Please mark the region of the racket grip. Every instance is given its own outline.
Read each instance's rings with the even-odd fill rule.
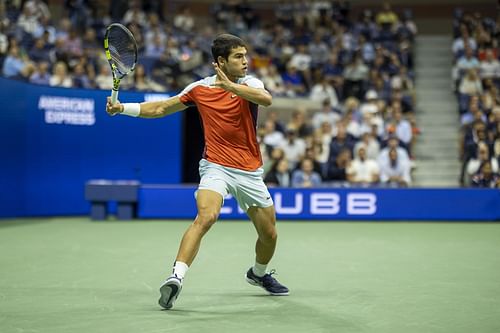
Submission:
[[[114,90],[113,88],[111,95],[111,103],[114,104],[117,102],[118,98],[118,90]]]

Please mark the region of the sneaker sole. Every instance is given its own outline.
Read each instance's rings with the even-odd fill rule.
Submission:
[[[288,296],[289,294],[289,292],[283,293],[273,293],[266,290],[265,288],[255,281],[251,279],[245,274],[245,278],[248,283],[254,286],[257,286],[261,288],[266,291],[269,295],[274,296]]]
[[[161,297],[158,302],[160,306],[167,310],[171,308],[180,293],[182,286],[178,280],[173,279],[165,282],[160,288]]]

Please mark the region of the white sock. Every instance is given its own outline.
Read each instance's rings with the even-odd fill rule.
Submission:
[[[266,274],[267,264],[260,264],[257,262],[256,261],[254,265],[252,268],[253,273],[257,276],[260,277],[264,276]]]
[[[188,266],[186,263],[180,261],[176,261],[174,264],[173,268],[173,272],[172,274],[182,280],[183,280],[186,273],[189,267]]]

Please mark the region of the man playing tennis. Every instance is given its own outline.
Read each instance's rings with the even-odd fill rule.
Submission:
[[[158,118],[183,110],[195,104],[201,117],[204,132],[205,146],[203,156],[199,164],[200,182],[196,195],[198,214],[183,236],[174,265],[172,274],[161,286],[159,304],[167,310],[172,307],[182,288],[182,282],[199,249],[202,238],[217,220],[225,196],[229,193],[234,196],[253,223],[258,235],[255,248],[256,255],[255,264],[247,272],[245,277],[250,284],[262,287],[271,295],[280,296],[289,294],[288,288],[280,284],[272,275],[275,271],[265,272],[274,253],[277,240],[276,221],[274,205],[268,190],[263,181],[262,160],[256,136],[258,105],[269,106],[272,102],[272,97],[259,79],[246,75],[248,67],[245,43],[238,37],[228,34],[221,34],[214,40],[212,46],[213,64],[216,74],[188,85],[180,94],[163,101],[138,103],[110,104],[112,99],[108,98],[107,111],[110,115],[120,114],[145,118]]]

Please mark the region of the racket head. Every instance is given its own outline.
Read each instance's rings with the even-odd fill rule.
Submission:
[[[118,80],[122,79],[125,75],[129,74],[134,70],[137,63],[138,52],[136,40],[131,32],[124,25],[117,23],[113,23],[107,27],[104,40],[104,46],[106,57],[111,67],[113,77]]]

